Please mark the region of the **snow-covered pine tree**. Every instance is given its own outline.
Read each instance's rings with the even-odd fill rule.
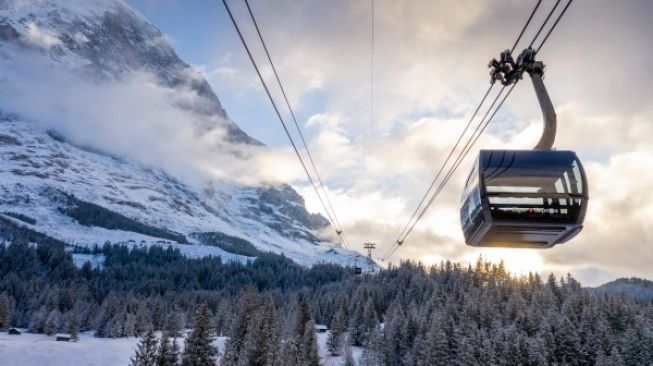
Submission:
[[[404,337],[406,327],[406,323],[403,309],[400,302],[395,300],[390,306],[385,316],[384,333],[384,349],[387,354],[387,362],[391,364],[395,364],[399,363],[402,357],[410,350],[410,346]]]
[[[369,339],[371,333],[375,331],[379,324],[378,316],[375,309],[374,304],[371,298],[369,298],[366,303],[363,314],[363,323],[362,321],[363,337]]]
[[[13,297],[8,296],[6,293],[0,294],[0,331],[10,327],[13,314],[15,307],[15,302]]]
[[[356,366],[351,347],[348,341],[349,340],[345,340],[344,349],[344,366]]]
[[[311,322],[311,317],[309,304],[305,294],[299,293],[296,298],[294,309],[294,321],[293,325],[294,331],[293,333],[296,338],[304,334],[306,323]]]
[[[319,366],[320,364],[317,339],[315,332],[315,323],[311,320],[305,323],[305,327],[302,338],[304,345],[304,351],[306,355],[306,366]]]
[[[143,300],[139,301],[137,310],[135,318],[133,320],[134,324],[133,326],[135,335],[140,336],[150,328],[153,326],[152,323],[149,310],[147,306],[147,302]]]
[[[164,330],[173,338],[178,338],[181,336],[182,322],[182,315],[180,310],[175,306],[171,311],[165,322]]]
[[[352,344],[355,346],[362,346],[364,342],[363,319],[365,306],[360,297],[358,297],[358,301],[355,302],[353,307],[354,309],[353,314],[350,318],[349,323],[349,332],[351,339]]]
[[[268,298],[262,308],[263,318],[262,334],[266,345],[267,353],[266,357],[267,361],[267,365],[274,366],[282,365],[283,361],[281,358],[282,332],[281,316],[277,310],[276,304],[272,298]]]
[[[225,334],[229,331],[231,322],[233,316],[234,310],[233,304],[227,299],[222,299],[219,304],[215,317],[216,334],[220,336]]]
[[[45,324],[45,333],[48,335],[53,335],[58,332],[60,324],[61,316],[61,312],[57,309],[53,309],[48,315]]]
[[[177,366],[179,357],[179,346],[176,340],[171,333],[166,333],[162,334],[160,341],[156,361],[156,366]]]
[[[634,324],[627,330],[622,342],[621,353],[626,364],[631,365],[645,365],[650,362],[653,358],[653,334],[648,334],[644,331],[642,323],[645,321],[642,319],[636,319]]]
[[[199,366],[214,365],[218,352],[213,343],[214,339],[212,321],[212,314],[210,309],[205,302],[200,307],[195,316],[192,330],[186,339],[185,344],[184,351],[182,355],[182,366]]]
[[[340,353],[343,345],[344,333],[346,330],[346,316],[343,308],[341,307],[336,313],[331,321],[330,332],[329,336],[327,340],[327,347],[330,354],[337,357]]]
[[[131,358],[131,366],[156,366],[157,356],[157,339],[154,333],[153,328],[150,328],[143,336],[139,342],[134,357]]]
[[[225,366],[234,366],[249,363],[249,351],[257,343],[259,325],[256,320],[256,312],[260,305],[261,300],[258,291],[255,287],[248,287],[240,293],[235,308],[238,312],[233,315],[232,328],[230,331],[230,336],[226,344],[222,364]]]
[[[265,304],[253,309],[252,314],[249,315],[250,319],[242,348],[238,357],[238,365],[244,364],[251,365],[274,365],[279,363],[279,349],[281,345],[281,329],[278,322],[278,315],[273,301],[269,298]],[[225,362],[225,364],[234,364],[231,362]]]
[[[306,366],[306,359],[305,355],[300,352],[299,347],[300,346],[295,339],[292,339],[284,341],[282,349],[281,357],[284,366]]]
[[[68,334],[70,334],[73,340],[77,340],[80,328],[79,310],[76,308],[69,312],[69,314],[66,325],[65,330]]]
[[[606,356],[605,358],[600,360],[598,358],[597,361],[596,366],[625,366],[627,365],[622,355],[616,347],[614,347],[611,352],[610,355]]]
[[[436,315],[432,317],[432,319],[429,331],[426,335],[424,346],[417,363],[418,366],[445,366],[451,364],[448,342],[440,316]]]
[[[383,335],[381,329],[377,328],[369,332],[367,339],[361,358],[360,362],[360,366],[383,366],[387,364],[383,357]]]

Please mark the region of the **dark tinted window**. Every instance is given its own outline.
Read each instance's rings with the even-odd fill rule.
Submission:
[[[573,153],[564,151],[511,151],[485,151],[483,157],[483,172],[485,179],[486,192],[491,193],[534,193],[549,194],[553,193],[570,194],[583,194],[583,178],[579,162]]]

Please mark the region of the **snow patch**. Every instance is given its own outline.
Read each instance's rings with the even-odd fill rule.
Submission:
[[[24,330],[23,334],[17,336],[9,335],[5,332],[0,333],[0,359],[2,365],[19,365],[32,366],[38,365],[61,366],[79,365],[90,366],[124,366],[130,364],[130,358],[134,355],[139,339],[134,337],[113,339],[109,338],[95,338],[91,332],[81,332],[77,342],[57,342],[53,336],[29,333]],[[317,337],[321,362],[324,366],[339,366],[344,364],[344,356],[333,357],[327,354],[326,343],[329,333],[318,333]],[[214,344],[222,354],[224,350],[227,337],[217,337]],[[358,347],[352,347],[352,354],[359,365],[362,353],[362,349]],[[178,339],[179,344],[183,349],[183,339]]]

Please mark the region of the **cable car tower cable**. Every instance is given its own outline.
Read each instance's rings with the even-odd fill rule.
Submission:
[[[375,40],[374,15],[374,0],[370,0],[370,47],[369,51],[370,55],[369,76],[369,116],[368,157],[368,179],[372,180],[372,176],[373,174],[371,161],[373,154],[374,119],[374,58],[375,54],[374,45]]]
[[[221,0],[245,50],[269,99],[286,135],[287,136],[298,159],[307,177],[328,217],[327,218],[329,222],[339,236],[343,234],[343,230],[338,224],[335,218],[333,217],[319,192],[317,184],[310,173],[289,130],[271,93],[267,84],[264,79],[251,51],[248,46],[231,10],[226,0]],[[343,243],[347,249],[349,244],[343,238]],[[282,86],[275,71],[275,75],[282,90]],[[288,108],[290,109],[294,120],[294,114],[288,102]],[[267,55],[267,48],[264,44],[264,46]],[[313,166],[316,173],[318,170]],[[309,148],[305,145],[307,152]],[[287,98],[284,91],[284,98]],[[305,142],[302,135],[302,140]],[[258,25],[256,27],[258,32]],[[270,57],[268,53],[268,58]]]
[[[274,63],[271,57],[270,53],[255,16],[248,0],[245,0],[246,7],[256,31],[270,65],[287,107],[294,123],[294,125],[299,135],[308,157],[309,163],[313,169],[318,183],[323,192],[324,197],[333,217],[336,232],[341,238],[345,247],[349,248],[349,244],[347,239],[344,235],[342,227],[332,203],[325,185],[324,185],[305,138],[297,121],[296,115],[289,101],[284,87]]]

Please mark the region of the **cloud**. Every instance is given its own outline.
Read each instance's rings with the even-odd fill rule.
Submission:
[[[291,102],[304,128],[315,160],[349,238],[357,249],[366,241],[378,242],[380,255],[387,250],[406,223],[488,85],[486,62],[510,45],[533,6],[532,1],[514,0],[490,4],[471,0],[446,2],[406,0],[375,2],[374,118],[370,124],[370,15],[368,2],[279,1],[252,4]],[[648,16],[653,10],[653,2],[642,0],[627,3],[599,0],[590,5],[575,1],[539,55],[547,65],[546,81],[558,114],[557,148],[577,150],[587,169],[591,196],[585,231],[570,243],[545,251],[478,250],[464,245],[458,221],[459,193],[477,148],[529,148],[538,141],[542,118],[529,79],[524,79],[407,241],[392,259],[407,258],[435,261],[441,259],[474,260],[480,253],[494,260],[505,259],[516,271],[527,266],[544,271],[571,272],[589,284],[629,274],[653,277],[651,244],[652,179],[653,91],[653,75],[645,72],[653,52],[649,40],[653,25]],[[77,139],[121,152],[139,161],[216,177],[245,177],[250,183],[262,180],[289,181],[299,188],[313,212],[322,209],[290,147],[264,149],[224,144],[222,128],[198,137],[192,123],[219,125],[221,121],[199,119],[163,102],[170,99],[170,91],[155,84],[147,74],[136,73],[119,84],[86,85],[53,78],[46,69],[41,75],[30,75],[27,83],[5,91],[1,103],[21,104],[19,98],[6,98],[14,92],[48,101],[46,109],[31,111],[26,103],[21,110],[37,119],[51,120],[66,127],[63,117],[72,122],[68,128]],[[260,117],[275,123],[256,75],[238,43],[215,42],[222,47],[216,59],[200,69],[222,95],[238,95],[237,100],[262,111]],[[177,91],[173,98],[186,104],[197,102],[192,93]],[[241,22],[247,40],[257,39],[251,24]],[[232,5],[238,19],[249,19],[244,6]],[[551,4],[546,2],[532,23],[540,24]],[[92,106],[75,110],[64,107],[79,99]],[[265,59],[259,44],[250,42],[257,61]],[[273,84],[271,68],[262,64],[263,76]],[[281,101],[278,89],[271,88],[276,100]],[[525,34],[524,41],[533,37],[533,28]],[[227,22],[224,33],[233,31]]]
[[[369,11],[365,2],[306,3],[301,8],[288,3],[256,3],[254,12],[264,14],[261,24],[287,90],[297,99],[298,113],[310,116],[306,126],[314,156],[342,218],[346,230],[359,249],[368,240],[378,241],[380,255],[393,243],[458,136],[488,84],[486,61],[510,45],[534,4],[518,0],[491,5],[459,2],[403,1],[377,2],[375,20],[375,118],[371,127],[369,120]],[[592,4],[574,3],[540,54],[547,66],[546,83],[557,110],[559,124],[556,148],[576,150],[587,168],[591,196],[585,230],[570,243],[545,251],[520,251],[480,250],[464,246],[458,220],[459,193],[477,148],[530,148],[539,140],[543,119],[528,77],[518,87],[405,244],[399,249],[395,258],[472,260],[480,254],[496,260],[503,258],[514,268],[525,268],[518,263],[530,263],[534,269],[561,274],[570,271],[589,285],[619,276],[634,275],[653,277],[650,222],[653,199],[650,194],[653,144],[649,136],[653,136],[651,77],[644,62],[653,56],[653,49],[645,40],[653,31],[653,25],[645,15],[652,11],[650,2],[635,1],[625,5],[603,0]],[[321,77],[320,104],[313,104],[308,71]],[[301,189],[311,209],[321,210],[309,186]],[[534,19],[534,24],[542,23],[548,3]],[[529,30],[523,39],[529,40],[535,31]],[[598,35],[595,24],[603,24]]]
[[[200,184],[212,178],[247,184],[260,184],[264,182],[278,182],[294,177],[297,172],[288,173],[283,169],[270,169],[272,165],[278,167],[290,155],[283,152],[269,152],[266,147],[232,143],[227,138],[226,126],[231,123],[219,116],[192,112],[196,110],[207,110],[204,105],[210,102],[193,91],[183,87],[171,88],[161,85],[155,76],[145,71],[133,71],[115,79],[100,81],[81,78],[78,72],[44,54],[23,49],[12,49],[8,46],[0,63],[3,77],[0,89],[0,108],[17,114],[47,129],[55,129],[78,145],[89,146],[143,165],[162,169],[191,183]],[[196,73],[191,73],[190,77],[197,77]],[[269,161],[273,155],[276,161]]]

